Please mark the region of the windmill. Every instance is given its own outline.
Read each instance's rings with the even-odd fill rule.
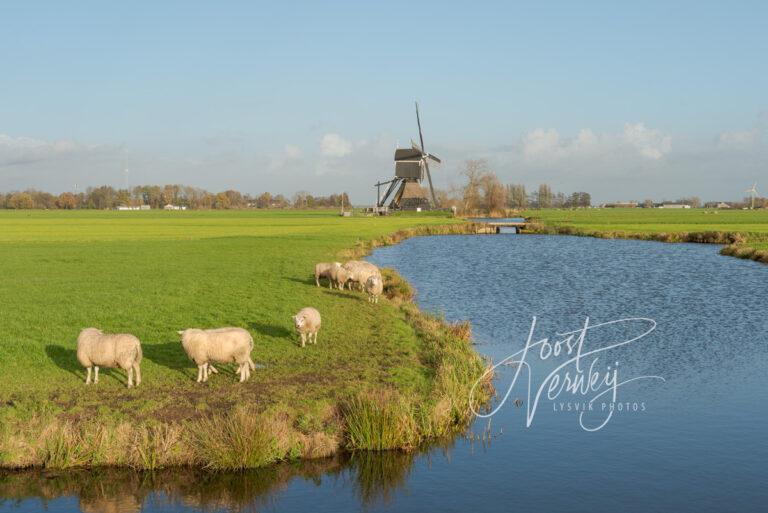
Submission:
[[[756,181],[752,187],[746,190],[745,192],[749,193],[751,198],[751,209],[755,209],[754,208],[755,199],[757,195],[756,185]]]
[[[377,189],[377,207],[384,207],[389,202],[389,208],[410,210],[434,208],[438,207],[429,167],[429,159],[439,164],[441,161],[438,157],[425,151],[418,106],[417,101],[415,105],[420,144],[411,141],[411,148],[396,149],[394,157],[395,165],[395,178],[385,182],[379,182],[374,185]],[[431,200],[431,204],[420,184],[426,177],[428,181]],[[381,187],[388,185],[384,195],[381,195]]]

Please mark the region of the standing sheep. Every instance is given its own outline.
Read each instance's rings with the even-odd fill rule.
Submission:
[[[139,338],[129,334],[106,334],[96,328],[86,328],[81,331],[77,340],[77,358],[80,364],[87,369],[86,384],[91,384],[91,368],[95,369],[94,384],[99,382],[99,366],[111,368],[120,368],[126,371],[128,388],[134,387],[133,376],[134,372],[137,387],[141,382],[140,364],[142,359],[142,352]]]
[[[250,356],[253,346],[253,339],[247,330],[239,328],[228,327],[204,330],[200,329],[189,329],[177,332],[181,337],[181,342],[184,350],[188,357],[197,364],[198,368],[197,382],[205,382],[211,373],[217,373],[211,362],[224,363],[237,363],[241,383],[250,378],[250,371],[255,369],[255,364]]]
[[[346,284],[349,279],[349,271],[341,265],[336,265],[331,269],[330,274],[332,286],[337,288],[343,291]]]
[[[321,317],[319,311],[311,307],[306,307],[299,311],[293,318],[294,324],[297,331],[300,335],[301,341],[301,347],[305,347],[306,342],[317,344],[317,332],[319,331],[321,324]]]
[[[378,303],[379,297],[383,292],[383,281],[380,275],[370,275],[365,284],[365,290],[368,294],[369,301],[372,303]]]
[[[348,271],[350,281],[358,284],[360,290],[364,290],[365,284],[368,278],[373,275],[380,275],[380,272],[377,266],[368,262],[362,261],[349,261],[342,266]],[[352,289],[352,285],[350,285],[350,290]]]
[[[337,266],[341,266],[341,264],[337,262],[332,263],[317,263],[315,266],[315,281],[317,286],[320,287],[320,278],[325,278],[329,280],[329,288],[332,288],[331,273],[332,269]]]

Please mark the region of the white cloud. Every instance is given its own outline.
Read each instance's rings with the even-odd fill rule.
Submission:
[[[59,158],[63,156],[75,154],[82,151],[87,151],[90,149],[70,140],[61,140],[52,142],[26,137],[14,137],[4,134],[0,134],[0,166],[5,166],[23,164],[51,159]]]
[[[334,133],[328,133],[323,136],[320,142],[320,149],[321,155],[328,157],[343,157],[349,155],[353,149],[353,143]]]
[[[626,143],[637,150],[639,154],[649,159],[658,160],[671,151],[672,143],[671,136],[667,135],[656,129],[649,129],[642,123],[633,124],[627,123],[624,128],[623,139]]]
[[[528,162],[543,161],[550,163],[560,159],[587,158],[603,158],[621,156],[628,158],[642,157],[648,159],[659,160],[672,150],[672,137],[656,129],[649,129],[642,123],[627,123],[621,133],[596,134],[590,129],[581,129],[575,138],[564,138],[557,130],[538,128],[521,136],[520,146],[522,155]]]
[[[544,129],[538,128],[526,134],[522,138],[522,151],[525,156],[531,158],[536,158],[540,156],[546,156],[550,157],[567,149],[561,140],[560,134],[555,129]]]
[[[302,154],[301,150],[298,146],[287,144],[284,148],[284,153],[286,158],[293,160],[300,159]]]
[[[759,135],[758,129],[746,131],[726,132],[719,135],[717,143],[720,148],[728,150],[744,150],[752,148],[757,142]]]

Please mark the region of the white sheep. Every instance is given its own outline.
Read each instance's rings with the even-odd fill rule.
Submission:
[[[365,290],[368,294],[369,301],[372,303],[378,303],[379,297],[383,292],[383,281],[380,275],[370,275],[365,284]]]
[[[340,262],[335,262],[331,263],[317,263],[315,266],[315,281],[317,286],[320,287],[320,278],[325,278],[329,280],[329,288],[332,288],[331,274],[331,270],[337,266],[341,266]]]
[[[319,331],[321,324],[321,317],[319,311],[311,307],[306,307],[299,311],[293,318],[294,324],[297,331],[300,335],[301,341],[301,347],[305,347],[306,342],[317,344],[317,332]]]
[[[135,372],[135,383],[137,387],[141,382],[141,376],[140,365],[142,358],[141,344],[138,338],[129,334],[106,334],[96,328],[86,328],[81,331],[77,340],[77,358],[80,364],[87,369],[86,384],[91,384],[91,368],[95,370],[93,383],[99,383],[99,367],[120,368],[126,371],[128,388],[134,387],[133,376]]]
[[[382,276],[377,266],[368,262],[362,261],[349,261],[342,266],[349,272],[349,280],[353,283],[357,283],[361,291],[364,290],[365,284],[367,280],[370,276],[377,275]],[[352,289],[352,285],[350,285],[350,290]]]
[[[198,365],[198,373],[197,382],[206,382],[210,374],[218,372],[211,362],[226,363],[237,363],[241,383],[250,378],[250,371],[256,369],[255,364],[250,356],[253,346],[253,340],[249,332],[241,328],[227,327],[223,328],[205,330],[199,329],[189,329],[177,332],[181,337],[181,342],[184,350],[190,359]]]
[[[331,268],[330,275],[332,286],[337,288],[343,291],[346,284],[349,279],[350,272],[345,268],[339,264]]]

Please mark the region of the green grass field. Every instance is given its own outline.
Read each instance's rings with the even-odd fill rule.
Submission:
[[[415,397],[427,397],[434,385],[435,367],[403,309],[386,301],[372,306],[362,294],[315,287],[313,273],[315,262],[339,260],[341,251],[404,228],[427,225],[446,225],[457,221],[440,216],[371,218],[361,217],[343,218],[331,211],[216,211],[210,212],[0,211],[0,346],[0,436],[0,461],[12,465],[19,456],[14,450],[14,436],[31,418],[83,423],[92,419],[121,421],[132,419],[163,423],[179,423],[229,411],[241,403],[262,411],[279,404],[296,415],[293,426],[308,431],[322,429],[329,410],[344,396],[364,390],[392,390]],[[225,366],[205,384],[195,383],[196,368],[183,352],[176,329],[236,326],[247,328],[254,337],[253,361],[262,366],[245,385],[237,384],[233,371]],[[110,332],[131,332],[140,338],[144,352],[142,386],[127,390],[123,371],[106,370],[98,385],[85,386],[83,370],[75,358],[75,340],[81,328],[95,326]],[[315,306],[324,318],[317,345],[300,348],[290,317],[304,306]]]
[[[690,209],[683,210],[661,209],[595,209],[575,210],[553,209],[531,210],[523,212],[524,216],[537,219],[549,226],[569,226],[586,231],[623,232],[634,234],[650,234],[684,232],[738,232],[746,237],[746,244],[757,249],[768,249],[768,210],[756,210],[750,211],[734,210]]]

